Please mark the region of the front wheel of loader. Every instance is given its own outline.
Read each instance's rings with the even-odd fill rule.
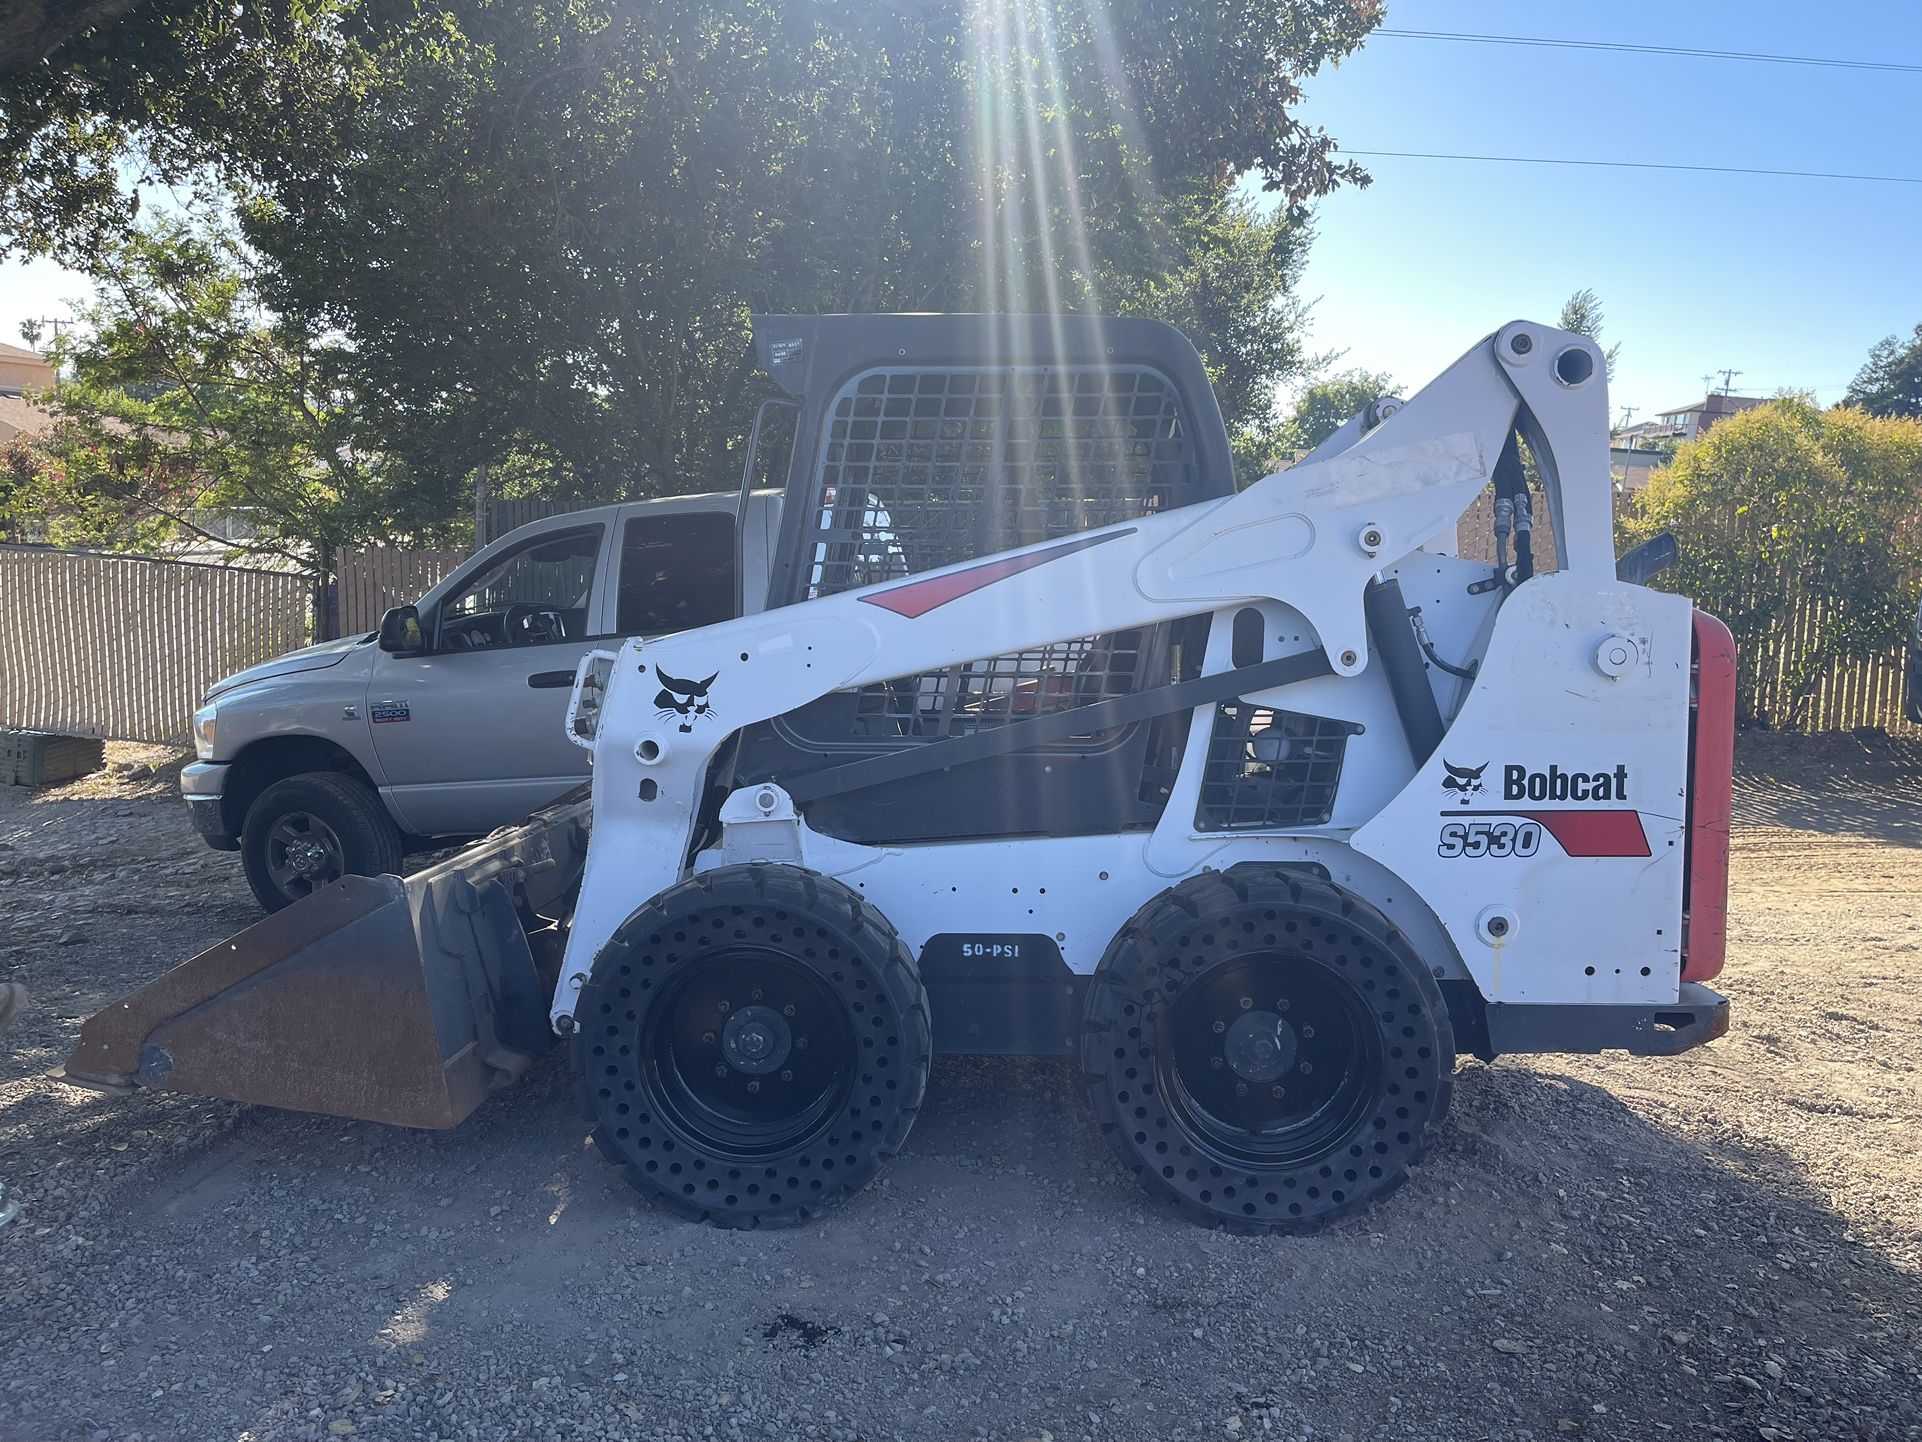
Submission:
[[[1353,1212],[1405,1181],[1449,1103],[1455,1052],[1450,1016],[1428,968],[1399,931],[1376,908],[1301,870],[1246,864],[1189,879],[1146,904],[1110,945],[1089,987],[1080,1049],[1096,1117],[1120,1158],[1149,1192],[1173,1201],[1204,1223],[1242,1230],[1304,1230]]]
[[[719,868],[672,887],[633,913],[597,957],[575,1013],[579,1028],[572,1051],[582,1104],[599,1150],[637,1187],[685,1214],[732,1227],[795,1224],[858,1192],[903,1144],[923,1098],[931,1050],[927,1000],[914,960],[887,920],[852,889],[799,867],[759,863]]]

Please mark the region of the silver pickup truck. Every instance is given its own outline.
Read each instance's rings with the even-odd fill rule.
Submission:
[[[182,771],[181,790],[201,836],[215,849],[239,850],[249,884],[263,906],[274,911],[344,874],[400,872],[404,854],[438,839],[480,834],[538,808],[586,780],[588,753],[567,740],[563,717],[577,666],[586,651],[627,637],[661,635],[763,609],[781,500],[776,490],[654,499],[577,512],[524,525],[484,548],[413,605],[388,612],[379,631],[301,649],[217,682],[193,718],[197,760]]]

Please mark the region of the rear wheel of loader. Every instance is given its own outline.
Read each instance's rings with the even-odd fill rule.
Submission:
[[[683,1213],[737,1228],[797,1223],[858,1191],[903,1144],[922,1102],[931,1051],[927,1001],[913,958],[885,918],[848,887],[790,865],[752,864],[719,868],[671,888],[635,912],[600,953],[575,1012],[579,1027],[573,1050],[582,1103],[599,1149],[638,1189],[658,1196]]]
[[[1356,1210],[1402,1183],[1448,1105],[1455,1052],[1448,1012],[1426,964],[1378,909],[1300,870],[1248,864],[1195,877],[1149,901],[1109,947],[1089,987],[1082,1037],[1082,1064],[1097,1117],[1120,1158],[1149,1192],[1173,1200],[1204,1222],[1248,1230],[1302,1230]]]

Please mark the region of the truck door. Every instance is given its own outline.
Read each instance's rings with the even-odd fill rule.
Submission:
[[[421,835],[481,833],[532,811],[587,779],[586,753],[566,740],[563,723],[566,702],[579,659],[606,628],[609,524],[604,521],[544,527],[517,544],[475,561],[422,620],[428,644],[423,654],[377,656],[368,692],[368,717],[390,800],[406,827]]]
[[[585,752],[566,740],[565,705],[581,655],[627,637],[660,635],[733,618],[737,564],[734,512],[672,498],[625,506],[607,521],[542,531],[462,577],[423,624],[435,631],[429,655],[379,658],[369,693],[371,727],[393,801],[409,828],[423,835],[474,833],[514,820],[588,779]]]

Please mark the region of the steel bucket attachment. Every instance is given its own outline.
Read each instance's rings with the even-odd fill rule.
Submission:
[[[407,1126],[450,1129],[473,1111],[491,1090],[517,1077],[554,1043],[547,1017],[562,944],[561,922],[570,910],[587,846],[588,804],[583,791],[411,877],[344,878],[197,955],[84,1022],[78,1045],[57,1076],[75,1085],[124,1094],[143,1087]]]

